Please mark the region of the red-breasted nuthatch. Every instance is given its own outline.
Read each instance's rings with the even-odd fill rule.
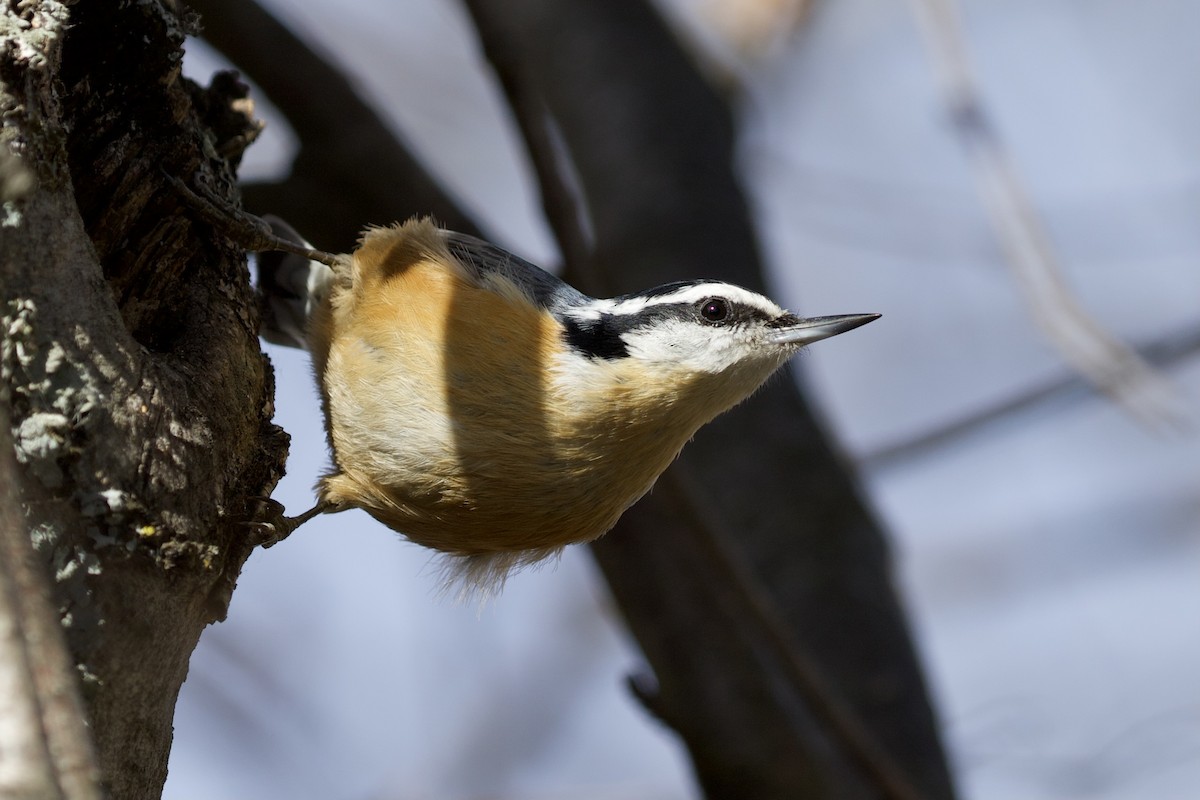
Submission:
[[[701,426],[750,395],[802,346],[855,328],[879,317],[875,313],[799,319],[760,294],[717,280],[682,281],[611,299],[591,298],[534,265],[479,239],[439,229],[428,219],[368,231],[352,255],[313,257],[303,240],[278,220],[270,223],[290,255],[260,255],[260,284],[266,297],[263,338],[311,351],[335,465],[318,483],[319,504],[308,513],[281,522],[281,536],[314,514],[357,507],[419,544],[450,555],[452,572],[470,587],[493,588],[513,569],[557,554],[567,544],[591,541],[611,529],[623,512],[646,492]]]

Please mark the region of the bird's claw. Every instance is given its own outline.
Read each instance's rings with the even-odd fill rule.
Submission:
[[[256,546],[268,548],[278,543],[291,534],[300,523],[285,515],[285,506],[270,497],[254,496],[247,498],[246,504],[248,520],[240,524],[249,531]]]
[[[164,178],[183,203],[214,229],[247,251],[254,252],[278,251],[292,253],[332,266],[337,260],[337,256],[289,240],[278,235],[269,222],[233,206],[202,181],[193,180],[194,188],[175,176],[163,171]]]
[[[316,506],[297,516],[289,517],[285,515],[285,506],[270,497],[254,496],[248,498],[246,503],[248,520],[242,523],[251,533],[256,545],[265,548],[269,548],[286,538],[301,525],[314,517],[331,509],[331,505],[324,501],[318,502]]]

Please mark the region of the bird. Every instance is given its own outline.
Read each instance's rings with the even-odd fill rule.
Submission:
[[[866,325],[877,313],[800,318],[759,293],[720,280],[685,280],[611,298],[592,298],[550,273],[480,238],[441,229],[427,216],[366,230],[352,254],[323,254],[279,218],[265,217],[270,230],[257,244],[264,339],[310,351],[333,465],[318,481],[316,506],[295,518],[280,515],[266,526],[277,540],[318,514],[357,508],[412,541],[445,555],[448,580],[470,591],[494,592],[517,569],[555,557],[565,546],[594,540],[611,529],[626,510],[647,492],[701,427],[748,397],[803,346]]]

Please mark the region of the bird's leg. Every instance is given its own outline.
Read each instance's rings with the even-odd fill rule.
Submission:
[[[285,507],[274,499],[265,497],[254,497],[249,500],[259,506],[252,514],[254,519],[245,523],[259,540],[258,544],[267,549],[286,538],[301,525],[318,515],[336,509],[335,504],[323,500],[307,511],[294,517],[285,516]]]
[[[202,185],[193,190],[178,178],[164,172],[165,179],[173,188],[185,204],[216,230],[250,252],[279,251],[295,254],[333,267],[336,261],[336,255],[308,247],[302,244],[277,235],[268,222],[247,212],[234,208]]]

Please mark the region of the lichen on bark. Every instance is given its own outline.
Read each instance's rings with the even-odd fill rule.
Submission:
[[[288,437],[272,423],[273,377],[257,342],[257,314],[243,254],[203,225],[193,224],[165,180],[165,173],[200,181],[233,203],[236,158],[261,127],[251,116],[244,86],[227,75],[204,89],[181,76],[182,44],[196,22],[169,3],[27,0],[0,8],[0,154],[4,212],[0,217],[0,398],[9,413],[27,528],[46,562],[70,648],[81,677],[104,778],[113,797],[156,797],[164,781],[174,703],[200,630],[223,615],[238,573],[253,547],[241,526],[246,496],[268,494],[282,472]]]

